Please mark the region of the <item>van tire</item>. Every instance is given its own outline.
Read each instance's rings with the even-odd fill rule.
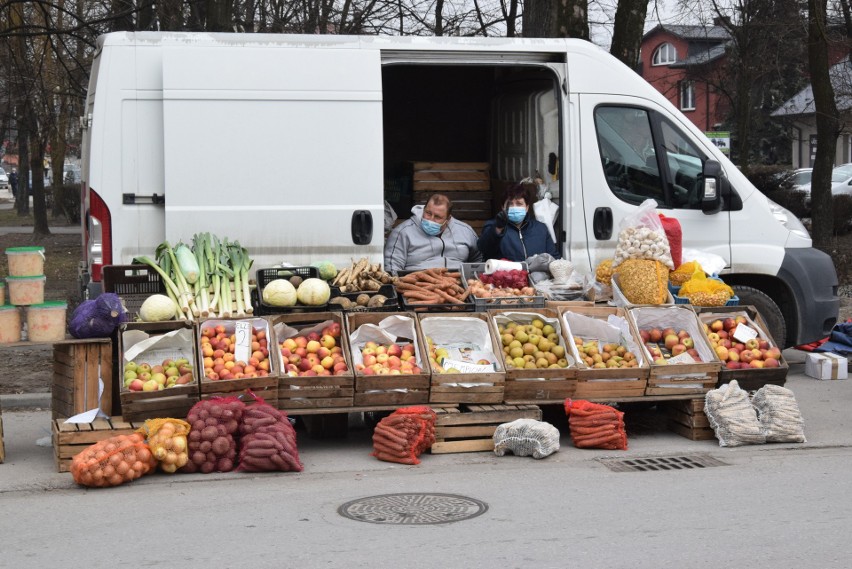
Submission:
[[[739,305],[751,305],[755,307],[760,314],[769,329],[767,332],[771,335],[777,346],[783,349],[786,347],[786,323],[783,315],[777,304],[767,295],[761,291],[752,287],[740,285],[731,286],[735,293],[739,298]]]

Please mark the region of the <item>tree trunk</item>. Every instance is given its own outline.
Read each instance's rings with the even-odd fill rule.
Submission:
[[[632,69],[636,70],[639,60],[639,52],[643,34],[645,18],[647,12],[648,0],[619,0],[614,21],[613,36],[610,49],[610,53]]]
[[[534,1],[528,1],[524,4],[522,35],[525,37],[537,37],[541,38],[550,37],[555,37],[556,33],[556,2],[561,0],[538,0]]]
[[[565,38],[576,38],[589,40],[588,11],[588,0],[557,0],[556,23],[556,37]]]
[[[443,36],[443,14],[442,16],[444,0],[436,0],[435,7],[435,17],[434,36]]]
[[[32,176],[33,216],[34,221],[33,230],[34,235],[50,235],[45,197],[44,174],[45,146],[41,141],[39,136],[31,134],[29,148],[30,154],[30,168]],[[37,123],[31,109],[28,104],[25,108],[25,120],[31,133],[37,133]]]
[[[29,215],[29,180],[30,174],[28,144],[29,133],[21,117],[17,117],[18,131],[18,165],[19,175],[18,188],[15,205],[18,216],[25,216]]]
[[[831,190],[831,171],[833,166],[839,129],[839,122],[833,87],[829,75],[828,44],[826,33],[827,0],[808,0],[808,56],[816,116],[817,138],[817,150],[813,169],[811,189],[812,219],[812,238],[816,247],[824,249],[829,248],[833,233],[833,208]]]

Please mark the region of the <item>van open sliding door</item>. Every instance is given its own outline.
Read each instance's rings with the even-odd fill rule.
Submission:
[[[268,43],[208,42],[196,45],[176,39],[163,52],[163,105],[166,195],[166,237],[172,242],[191,239],[194,233],[207,231],[241,241],[260,267],[283,261],[298,264],[325,258],[342,265],[356,255],[381,260],[383,240],[382,116],[380,58],[377,50],[358,49],[357,43],[306,47],[280,39]],[[372,216],[372,233],[366,232],[365,219]]]

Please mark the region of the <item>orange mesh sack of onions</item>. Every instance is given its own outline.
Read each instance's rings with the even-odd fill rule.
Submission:
[[[186,421],[170,418],[147,419],[143,426],[136,431],[145,436],[147,443],[161,470],[167,473],[174,473],[188,462],[187,437],[190,431],[190,425]]]
[[[70,469],[75,482],[81,485],[91,487],[112,487],[134,480],[156,469],[157,462],[141,434],[134,433],[129,435],[118,435],[91,445],[73,458]]]

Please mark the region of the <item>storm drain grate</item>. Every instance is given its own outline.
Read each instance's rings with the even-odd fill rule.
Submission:
[[[614,472],[658,471],[667,471],[693,469],[697,469],[720,466],[724,466],[728,464],[707,455],[699,454],[688,455],[659,457],[648,457],[624,459],[600,459],[598,460]]]
[[[471,519],[484,513],[489,508],[484,502],[460,495],[427,493],[402,493],[373,496],[350,501],[337,508],[340,515],[358,521],[380,524],[403,525],[434,525]]]

